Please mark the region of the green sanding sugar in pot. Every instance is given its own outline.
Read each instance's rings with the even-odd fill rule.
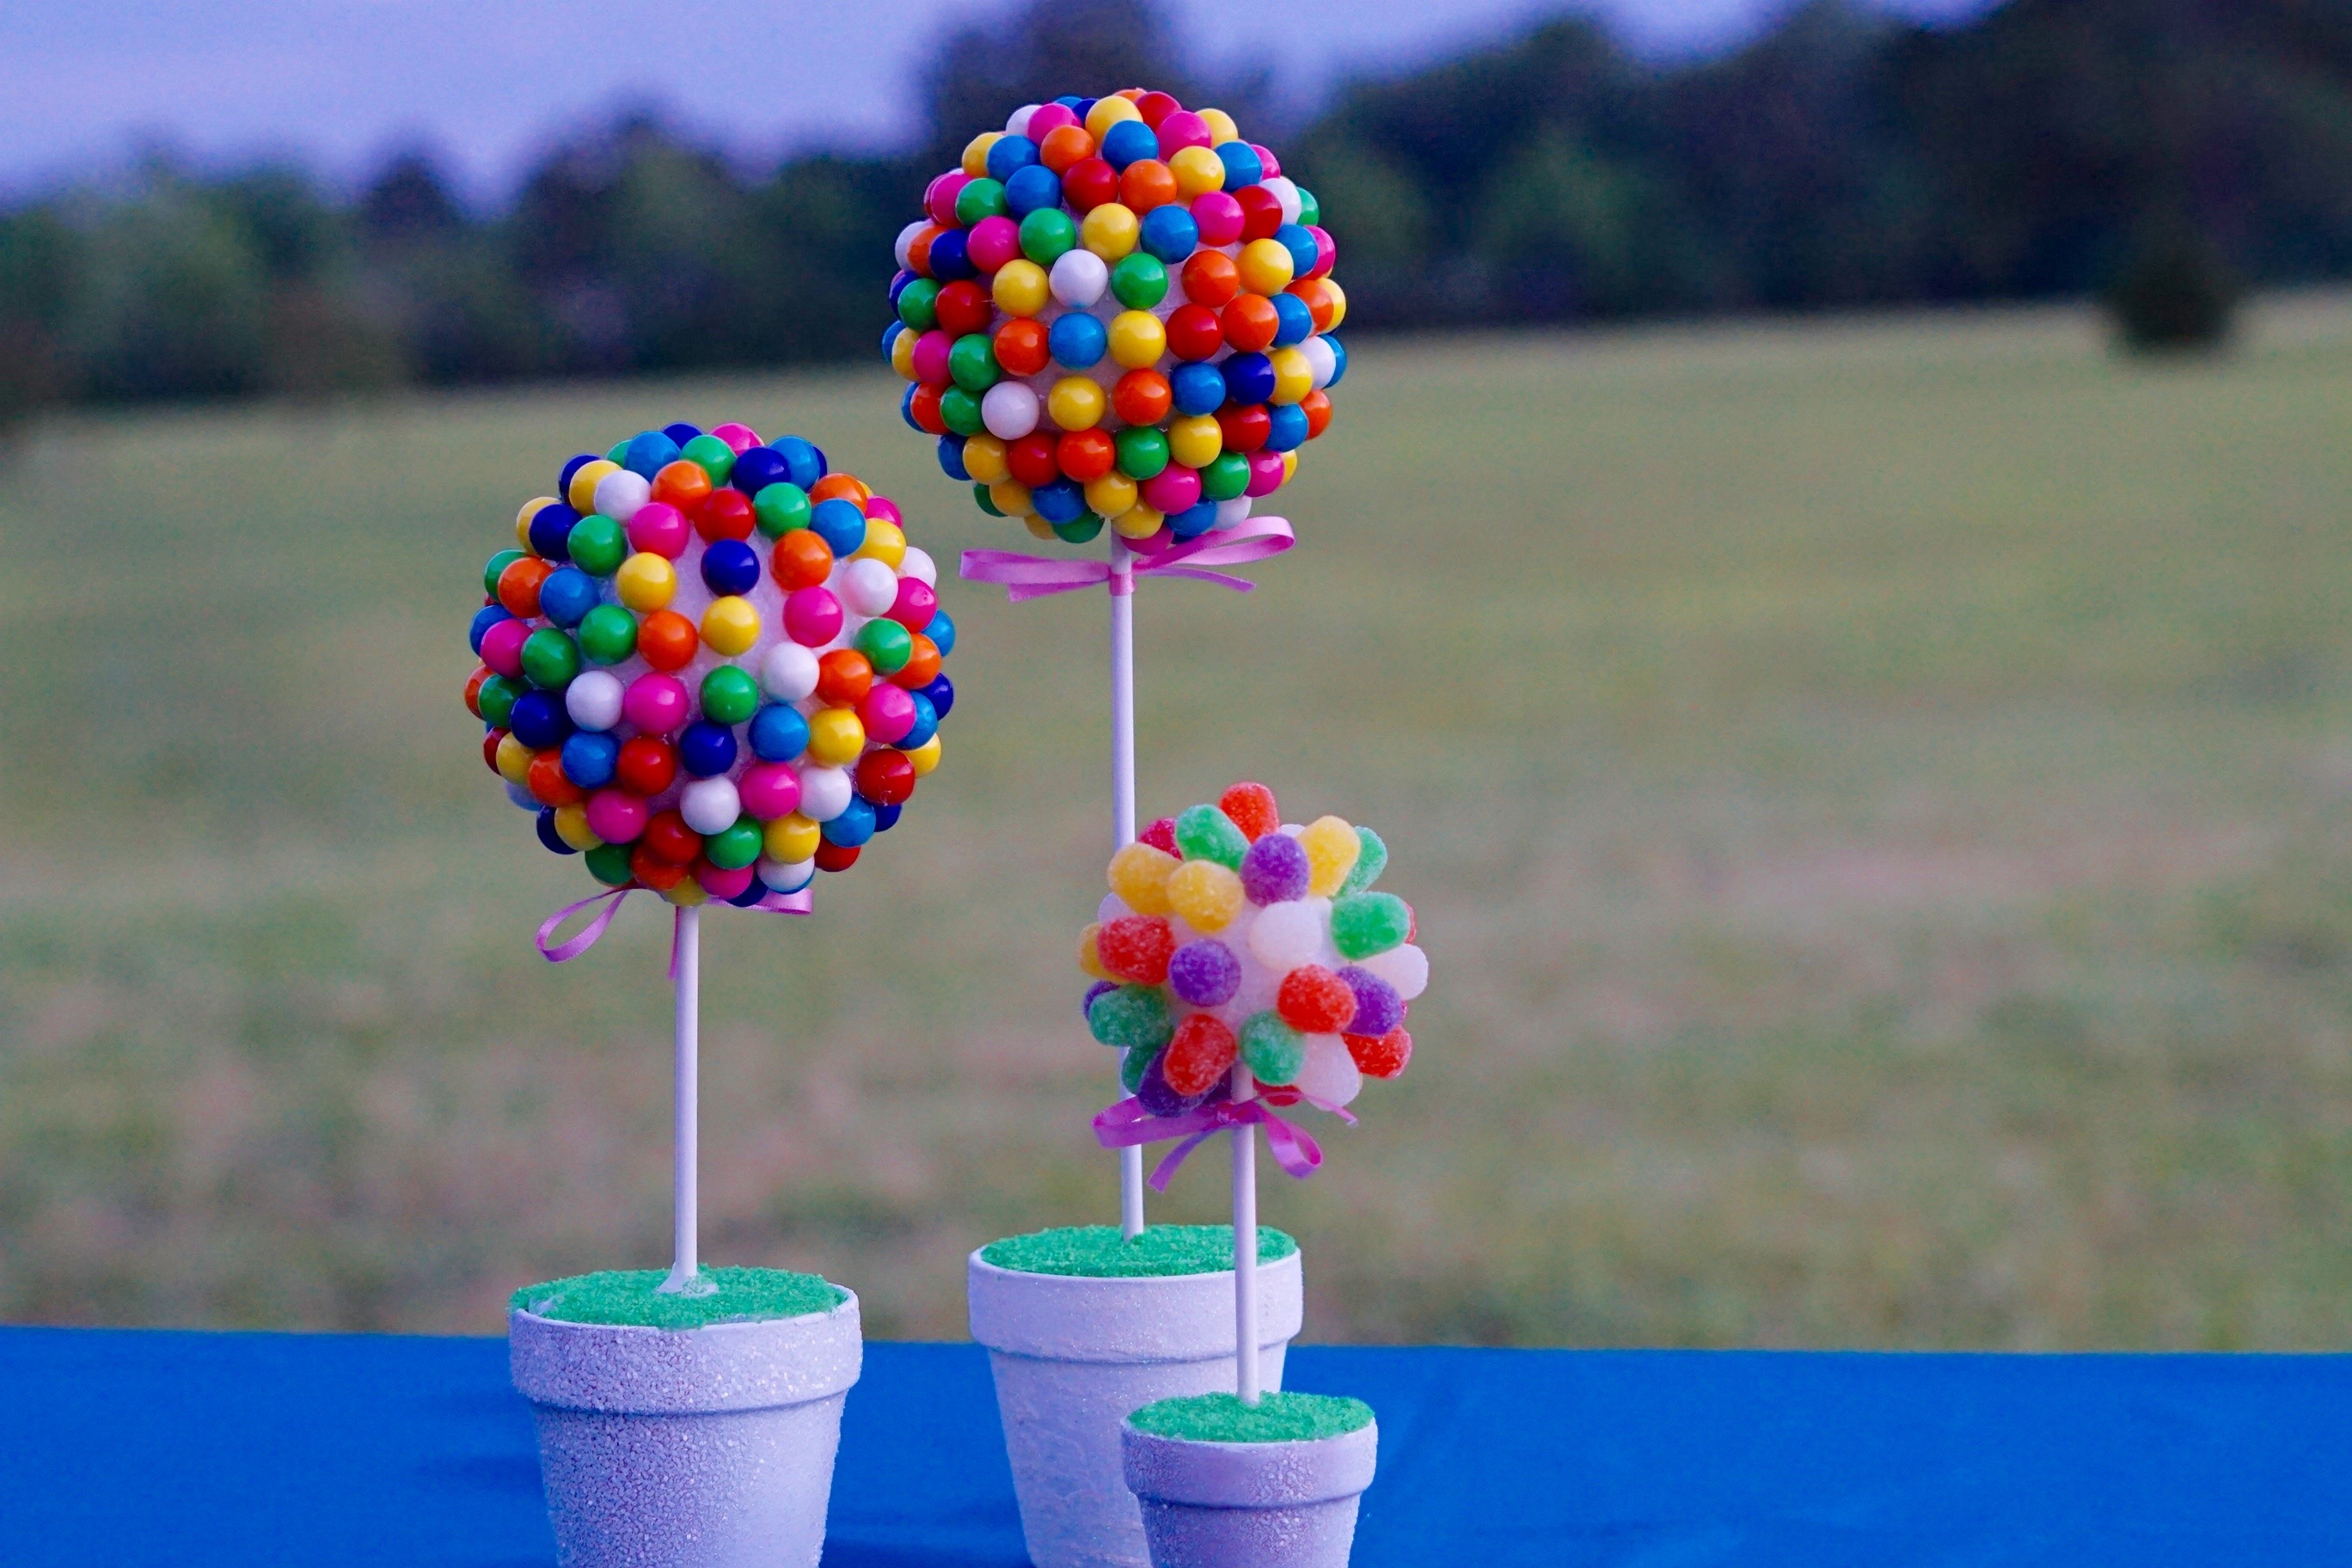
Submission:
[[[731,1323],[782,1320],[830,1311],[847,1299],[847,1291],[814,1275],[763,1268],[718,1268],[702,1269],[699,1277],[718,1287],[712,1293],[698,1296],[661,1293],[656,1288],[668,1277],[666,1269],[602,1271],[530,1286],[513,1293],[509,1306],[543,1318],[573,1323],[684,1330]]]
[[[1201,1442],[1255,1443],[1308,1441],[1339,1436],[1370,1426],[1375,1416],[1370,1405],[1355,1398],[1276,1391],[1264,1394],[1256,1405],[1246,1405],[1234,1394],[1221,1394],[1165,1399],[1145,1406],[1128,1418],[1137,1429],[1154,1436]]]
[[[1118,1226],[1097,1226],[1056,1228],[998,1240],[981,1249],[983,1262],[1013,1272],[1096,1278],[1143,1278],[1190,1275],[1231,1270],[1234,1238],[1230,1226],[1150,1225],[1131,1241],[1125,1238]],[[1298,1251],[1296,1240],[1277,1228],[1259,1228],[1258,1261],[1263,1264],[1277,1261]]]

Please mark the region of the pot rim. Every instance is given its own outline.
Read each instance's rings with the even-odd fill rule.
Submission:
[[[1192,1274],[1134,1276],[1055,1275],[1007,1269],[985,1261],[977,1247],[968,1257],[967,1285],[971,1337],[995,1353],[1047,1361],[1129,1364],[1215,1360],[1234,1355],[1233,1269]],[[1257,1268],[1260,1347],[1288,1343],[1303,1327],[1303,1248]]]

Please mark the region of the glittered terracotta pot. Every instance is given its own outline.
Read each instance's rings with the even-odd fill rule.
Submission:
[[[561,1321],[516,1308],[509,1317],[513,1383],[533,1407],[540,1438],[542,1476],[561,1565],[578,1568],[814,1568],[820,1560],[844,1399],[861,1372],[862,1344],[857,1300],[847,1292],[833,1310],[802,1317],[673,1330]]]
[[[1139,1505],[1122,1480],[1120,1433],[1129,1413],[1160,1399],[1230,1390],[1235,1383],[1232,1270],[1120,1279],[1025,1272],[995,1267],[975,1250],[968,1263],[971,1334],[988,1348],[1028,1553],[1035,1568],[1143,1568],[1149,1561]],[[1261,1378],[1267,1388],[1279,1388],[1285,1351],[1302,1323],[1301,1258],[1295,1250],[1257,1268]]]
[[[1350,1556],[1360,1495],[1374,1479],[1377,1426],[1370,1424],[1339,1436],[1290,1442],[1213,1442],[1155,1435],[1123,1426],[1123,1479],[1139,1500],[1151,1568],[1346,1568]]]

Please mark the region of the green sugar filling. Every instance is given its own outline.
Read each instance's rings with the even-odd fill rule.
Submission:
[[[510,1297],[510,1306],[543,1318],[575,1323],[684,1330],[723,1324],[789,1319],[828,1311],[847,1299],[847,1291],[814,1275],[761,1268],[703,1268],[699,1277],[718,1289],[700,1296],[662,1293],[656,1289],[668,1277],[666,1269],[599,1271],[529,1286]]]
[[[1056,1228],[998,1240],[982,1248],[981,1258],[997,1268],[1015,1272],[1094,1278],[1150,1278],[1221,1272],[1232,1268],[1234,1238],[1231,1226],[1150,1225],[1130,1242],[1117,1226],[1097,1226]],[[1262,1265],[1287,1258],[1298,1251],[1296,1239],[1276,1228],[1259,1227],[1257,1257]]]
[[[1369,1405],[1350,1397],[1279,1392],[1265,1394],[1256,1406],[1245,1405],[1235,1394],[1223,1394],[1165,1399],[1140,1408],[1128,1418],[1140,1431],[1159,1436],[1202,1442],[1255,1443],[1309,1441],[1340,1436],[1371,1425],[1375,1415]]]

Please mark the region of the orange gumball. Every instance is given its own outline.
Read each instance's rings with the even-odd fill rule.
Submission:
[[[872,489],[853,476],[845,473],[832,473],[821,479],[808,491],[812,504],[836,498],[847,499],[856,502],[862,510],[872,497]]]
[[[941,657],[935,643],[924,634],[914,634],[911,638],[911,651],[907,663],[890,678],[893,683],[910,690],[916,690],[929,685],[939,674],[941,665]]]
[[[651,499],[675,507],[690,516],[709,495],[713,488],[709,473],[698,463],[682,458],[664,466],[657,473],[653,482]]]
[[[946,386],[924,384],[915,388],[909,406],[909,410],[919,426],[929,434],[944,435],[948,431],[941,410],[941,401]]]
[[[1194,253],[1182,266],[1181,279],[1187,300],[1214,309],[1227,304],[1241,289],[1238,268],[1233,258],[1222,252],[1204,248]]]
[[[1315,330],[1319,332],[1328,331],[1335,323],[1338,314],[1337,301],[1328,284],[1322,279],[1301,279],[1289,286],[1286,292],[1298,299],[1308,307]]]
[[[498,597],[500,604],[511,615],[527,619],[540,615],[540,588],[555,568],[548,562],[533,555],[513,561],[501,572],[498,580]]]
[[[530,795],[543,805],[557,807],[578,804],[585,800],[587,793],[569,779],[562,771],[560,749],[550,748],[535,754],[528,769],[525,786]]]
[[[668,861],[654,852],[650,846],[641,842],[631,853],[629,863],[631,871],[636,881],[656,891],[666,891],[675,886],[688,875],[688,867]]]
[[[1050,361],[1047,329],[1042,322],[1031,318],[1013,318],[1000,325],[993,338],[993,350],[999,365],[1006,374],[1026,377],[1042,372]]]
[[[1225,306],[1220,318],[1226,342],[1237,353],[1260,352],[1271,345],[1279,329],[1279,314],[1268,298],[1253,294],[1242,294]]]
[[[1139,216],[1178,200],[1181,195],[1175,174],[1167,164],[1155,159],[1144,159],[1131,163],[1121,173],[1119,182],[1120,201]]]
[[[1113,411],[1121,421],[1129,426],[1154,426],[1167,416],[1172,405],[1172,389],[1167,377],[1155,371],[1143,369],[1128,372],[1115,385],[1111,399]]]
[[[933,241],[946,230],[935,224],[927,224],[908,245],[908,268],[925,278],[930,276],[929,253]]]
[[[772,558],[772,571],[779,584],[786,592],[824,584],[832,572],[835,557],[825,540],[812,529],[803,527],[787,531],[776,540]]]
[[[1331,403],[1327,394],[1319,389],[1308,393],[1297,405],[1307,417],[1308,439],[1312,439],[1321,435],[1329,425],[1332,412]]]
[[[1116,460],[1117,449],[1111,433],[1097,427],[1065,433],[1056,445],[1056,463],[1060,472],[1083,484],[1110,471]]]
[[[695,622],[674,611],[664,609],[646,615],[638,627],[636,650],[656,670],[673,671],[683,668],[693,660],[699,647],[699,632]]]
[[[1063,125],[1048,132],[1039,146],[1039,161],[1058,175],[1094,154],[1097,149],[1095,140],[1082,125]]]
[[[824,654],[820,659],[816,696],[826,707],[852,708],[866,697],[873,686],[874,672],[869,659],[856,648],[839,648]]]

